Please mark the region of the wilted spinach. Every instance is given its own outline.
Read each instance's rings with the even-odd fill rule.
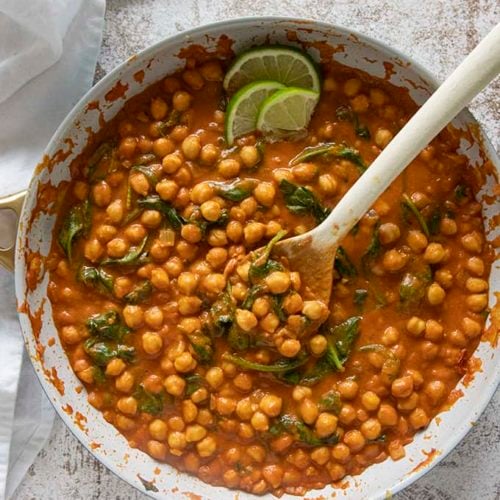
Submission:
[[[285,203],[288,209],[293,213],[299,215],[311,215],[316,219],[317,223],[321,223],[327,217],[330,212],[330,209],[323,207],[313,192],[305,187],[296,185],[282,178],[279,185],[281,191],[284,197]]]
[[[148,239],[147,235],[138,246],[131,248],[128,253],[124,256],[120,258],[108,258],[102,261],[100,265],[124,265],[122,266],[130,265],[134,265],[139,264],[144,262],[146,256],[142,254]]]
[[[163,200],[157,195],[151,195],[138,199],[137,203],[139,207],[149,210],[157,210],[163,215],[174,230],[180,231],[183,225],[187,222],[177,211],[174,207],[167,202]]]
[[[126,334],[130,333],[131,330],[125,325],[122,322],[118,312],[113,310],[104,313],[92,316],[86,321],[86,326],[91,336],[101,339],[112,340],[117,342],[121,342]]]
[[[99,290],[104,293],[112,293],[113,291],[114,280],[112,275],[103,270],[102,268],[83,265],[80,268],[78,272],[77,279],[82,282],[86,285],[95,287]]]
[[[228,185],[219,184],[221,183],[216,184],[216,191],[219,196],[230,201],[236,202],[240,202],[252,195],[252,193],[257,184],[257,181],[253,179],[247,179],[240,181],[231,183]]]
[[[356,135],[361,138],[370,139],[371,135],[367,126],[361,123],[360,123],[358,114],[353,111],[350,106],[341,105],[337,108],[336,113],[337,118],[344,121],[348,121],[352,123],[354,127]]]
[[[153,288],[151,283],[149,280],[145,280],[135,286],[133,290],[132,290],[123,297],[124,301],[129,304],[137,304],[143,302],[149,298],[152,292]]]
[[[64,219],[58,236],[58,241],[69,261],[71,262],[72,256],[72,245],[76,239],[87,232],[89,228],[91,220],[90,208],[90,204],[88,200],[72,207]]]
[[[244,369],[269,373],[279,373],[293,370],[301,366],[307,362],[307,356],[301,356],[294,358],[283,358],[278,360],[271,364],[264,364],[253,362],[239,356],[233,355],[228,353],[224,353],[223,358],[224,360],[229,361]]]
[[[343,278],[352,278],[357,276],[357,272],[356,268],[350,259],[344,248],[340,245],[337,250],[334,265],[335,269],[339,274]]]

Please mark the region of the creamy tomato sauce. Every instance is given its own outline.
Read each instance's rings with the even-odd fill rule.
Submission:
[[[336,261],[331,304],[316,301],[287,262],[259,252],[272,240],[306,232],[320,222],[417,109],[404,90],[334,63],[323,66],[323,90],[308,130],[299,138],[270,143],[255,133],[239,139],[230,149],[224,143],[225,96],[221,87],[225,63],[217,60],[197,64],[192,59],[184,71],[171,75],[130,100],[72,166],[73,179],[65,196],[49,261],[51,281],[49,288],[55,323],[73,369],[87,389],[89,402],[129,440],[130,445],[210,483],[260,494],[267,492],[301,494],[359,473],[373,463],[405,456],[404,446],[447,404],[480,338],[487,312],[487,292],[492,253],[486,241],[471,165],[457,151],[460,139],[451,128],[445,129],[394,182],[344,240]],[[302,152],[316,152],[300,161]]]

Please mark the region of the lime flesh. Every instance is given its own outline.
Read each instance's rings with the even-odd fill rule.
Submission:
[[[242,136],[256,130],[257,119],[260,107],[263,101],[278,90],[285,88],[281,83],[274,81],[256,81],[246,85],[242,88],[230,99],[227,110],[225,124],[225,133],[226,141],[229,146],[233,144],[235,138]]]
[[[287,86],[299,87],[320,92],[320,78],[314,63],[310,57],[301,51],[289,47],[275,46],[269,46],[252,49],[240,55],[228,70],[223,82],[224,88],[230,95],[250,82],[258,80],[275,80]]]

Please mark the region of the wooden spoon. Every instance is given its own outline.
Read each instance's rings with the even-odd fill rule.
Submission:
[[[328,303],[330,299],[335,255],[341,241],[391,183],[438,133],[460,112],[469,101],[500,73],[500,23],[478,45],[424,104],[343,197],[324,221],[309,232],[280,242],[274,247],[273,254],[288,257],[291,269],[300,273],[303,283],[317,299]]]

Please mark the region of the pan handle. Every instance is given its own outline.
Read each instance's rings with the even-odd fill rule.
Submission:
[[[20,218],[21,212],[27,192],[25,190],[11,195],[0,197],[0,210],[10,210],[14,211],[18,219]],[[13,244],[7,248],[0,247],[0,265],[10,271],[14,271],[15,244],[16,236],[15,232],[12,236]],[[15,227],[17,228],[17,223]]]

